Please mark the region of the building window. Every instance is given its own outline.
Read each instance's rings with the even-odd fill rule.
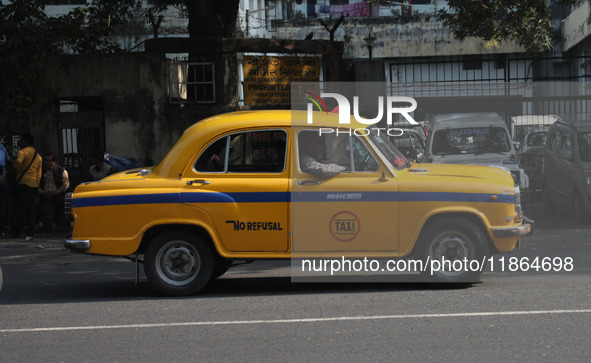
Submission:
[[[215,67],[213,62],[193,62],[175,59],[170,61],[169,71],[168,75],[169,81],[169,88],[168,92],[171,103],[215,103]]]
[[[482,60],[479,58],[464,57],[463,62],[463,70],[482,70]]]

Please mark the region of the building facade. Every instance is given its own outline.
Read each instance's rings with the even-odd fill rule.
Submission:
[[[162,19],[158,26],[146,20],[144,10],[151,7],[151,1],[147,0],[137,12],[137,26],[117,36],[127,54],[95,57],[73,55],[62,61],[52,77],[55,85],[55,107],[29,128],[41,141],[40,148],[45,152],[59,152],[66,165],[80,181],[86,180],[90,153],[101,150],[123,157],[135,158],[143,165],[157,163],[187,126],[209,115],[232,110],[262,107],[289,107],[289,104],[250,104],[245,83],[249,82],[245,69],[246,61],[254,58],[283,59],[296,57],[312,64],[317,59],[318,82],[336,81],[382,82],[391,95],[412,84],[493,84],[555,81],[584,82],[591,71],[586,52],[589,45],[588,0],[579,9],[562,9],[556,12],[556,23],[562,26],[552,52],[534,55],[511,43],[488,42],[474,38],[458,41],[435,15],[447,2],[439,0],[418,0],[387,3],[357,0],[242,0],[239,5],[235,39],[205,44],[188,40],[187,21],[174,9],[160,15]],[[47,14],[58,15],[86,2],[70,0],[46,7]],[[526,114],[538,112],[540,106],[522,103],[510,112]],[[437,108],[450,102],[434,102],[442,97],[424,97]],[[484,107],[486,101],[472,100],[461,104]],[[431,114],[419,112],[416,119],[428,120]],[[453,101],[461,101],[462,94],[452,94]]]

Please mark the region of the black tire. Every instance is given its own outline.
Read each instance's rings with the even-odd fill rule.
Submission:
[[[158,235],[149,243],[144,256],[144,267],[146,275],[152,286],[160,293],[172,296],[185,296],[195,294],[204,288],[212,279],[215,266],[215,260],[211,245],[195,234],[189,231],[175,231],[171,230]]]
[[[437,284],[455,284],[454,287],[468,285],[479,282],[480,277],[486,266],[481,266],[489,252],[486,238],[481,228],[468,219],[457,217],[445,217],[428,224],[423,231],[418,242],[417,256],[426,266],[421,273],[425,280]],[[451,270],[436,267],[444,266],[443,260],[449,261],[446,266],[452,266]],[[456,270],[453,266],[462,268]],[[470,261],[478,261],[478,266],[475,262]],[[440,261],[438,265],[435,261]],[[465,271],[464,266],[468,267]]]
[[[530,209],[530,190],[524,190],[521,194],[521,206],[523,214],[523,215],[527,216],[530,215],[531,210]]]
[[[231,263],[220,263],[216,264],[213,274],[213,279],[215,279],[222,276],[223,275],[229,270],[232,265]]]
[[[576,190],[573,194],[572,206],[573,216],[576,223],[581,224],[589,224],[589,215],[585,211],[582,197]]]

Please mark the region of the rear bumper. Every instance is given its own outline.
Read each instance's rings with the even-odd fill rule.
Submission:
[[[68,238],[66,238],[64,242],[64,247],[73,251],[81,252],[82,251],[86,251],[91,248],[90,247],[90,241],[88,240],[76,240]]]

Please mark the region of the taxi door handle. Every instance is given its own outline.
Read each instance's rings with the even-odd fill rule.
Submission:
[[[187,186],[188,185],[198,184],[207,185],[211,183],[207,180],[191,180],[186,182]]]
[[[321,183],[320,181],[312,180],[305,180],[303,181],[298,181],[298,185],[320,185]]]

